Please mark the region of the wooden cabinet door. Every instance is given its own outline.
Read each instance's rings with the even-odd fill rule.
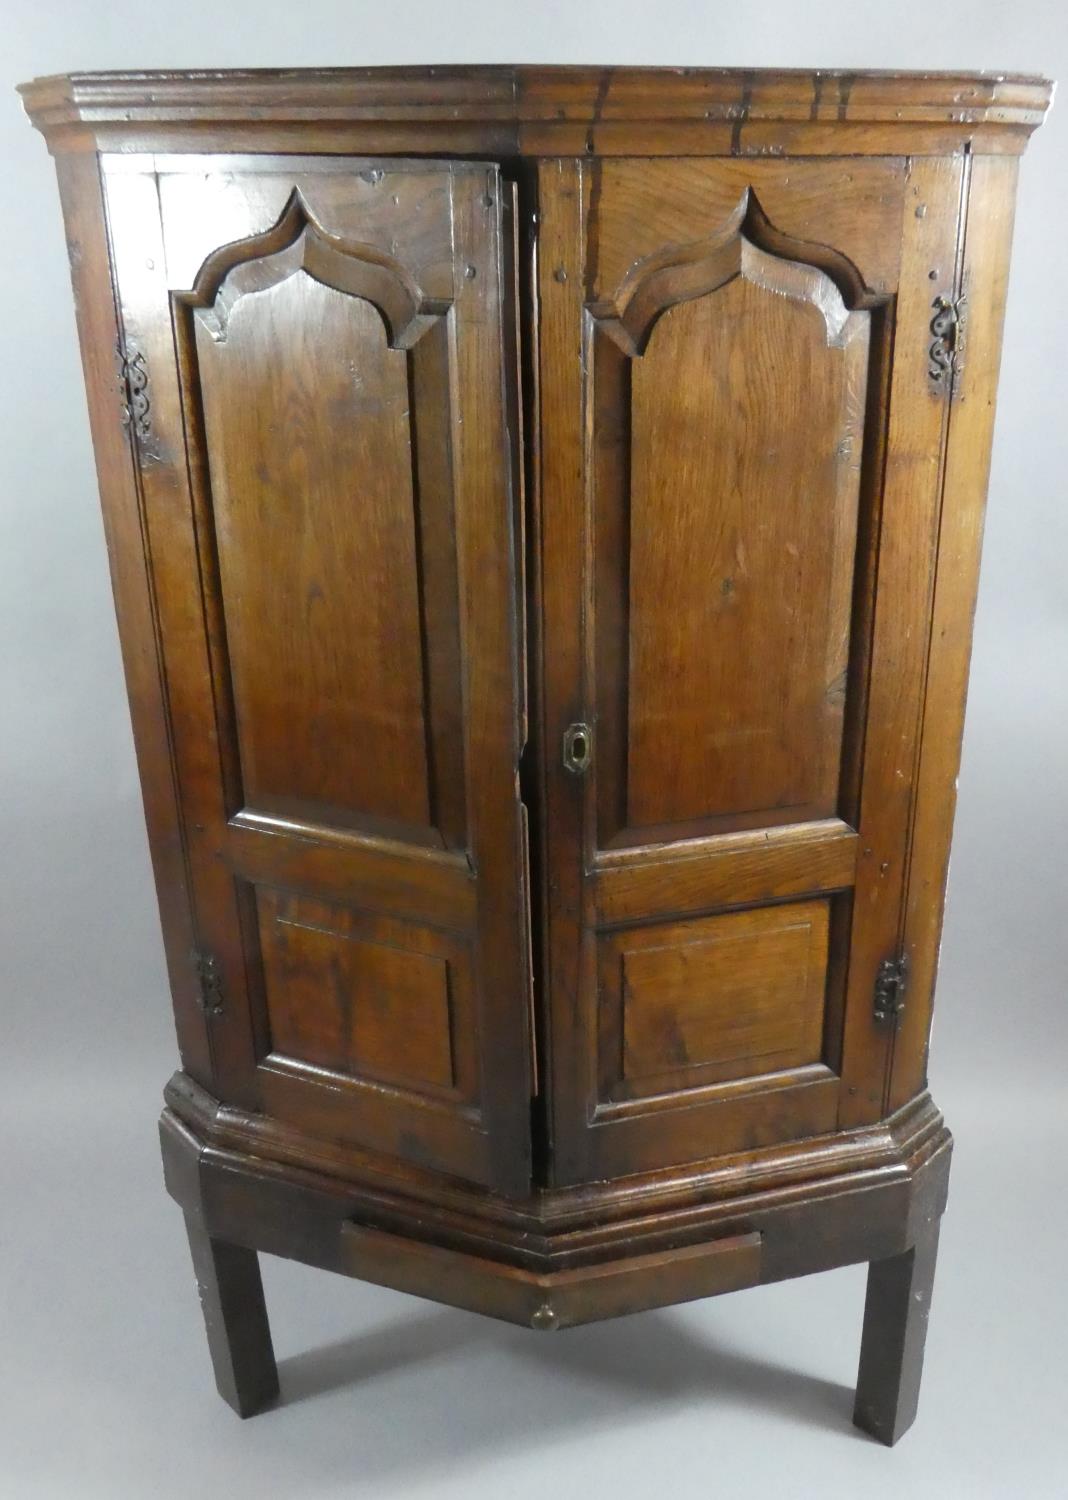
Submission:
[[[557,1181],[570,1183],[776,1145],[881,1116],[894,1034],[872,1005],[879,967],[899,953],[947,400],[932,348],[932,309],[959,290],[960,161],[927,160],[545,162],[540,171],[540,446],[538,554],[543,616],[541,660],[551,1115]]]
[[[151,570],[196,946],[189,992],[176,998],[186,1069],[227,1102],[264,1112],[298,1131],[520,1192],[529,1184],[529,968],[516,766],[524,732],[516,572],[517,534],[505,356],[509,239],[498,170],[473,163],[325,158],[104,157],[105,195],[123,340],[123,376]]]

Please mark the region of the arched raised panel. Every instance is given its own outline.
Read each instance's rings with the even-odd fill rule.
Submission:
[[[411,347],[436,318],[448,310],[448,302],[423,298],[415,281],[397,260],[370,244],[349,241],[327,232],[317,223],[300,192],[294,190],[276,224],[259,236],[222,246],[205,259],[191,292],[179,295],[180,300],[197,309],[197,316],[218,340],[225,339],[230,308],[242,297],[267,289],[301,270],[324,285],[369,301],[383,319],[392,348]]]
[[[841,811],[841,771],[850,668],[851,618],[860,512],[873,300],[848,262],[821,246],[806,247],[777,233],[748,194],[718,240],[664,251],[634,269],[612,301],[592,307],[594,540],[599,839],[601,847],[803,821]]]
[[[209,604],[217,613],[216,673],[229,748],[231,809],[458,848],[465,836],[456,560],[451,471],[447,460],[451,413],[448,303],[425,300],[407,269],[378,249],[335,239],[316,224],[297,192],[268,233],[209,255],[191,292],[175,294],[205,453],[196,500],[211,546]]]

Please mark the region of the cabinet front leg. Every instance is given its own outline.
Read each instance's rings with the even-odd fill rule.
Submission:
[[[890,1447],[911,1427],[916,1415],[939,1236],[939,1219],[935,1219],[910,1250],[896,1256],[870,1263],[854,1414],[854,1423]]]
[[[266,1406],[278,1395],[278,1378],[257,1256],[254,1251],[209,1237],[196,1214],[184,1214],[217,1387],[222,1398],[242,1417],[251,1416]]]

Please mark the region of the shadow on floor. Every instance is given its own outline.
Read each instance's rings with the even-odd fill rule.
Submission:
[[[711,1415],[739,1407],[773,1413],[793,1424],[850,1434],[853,1390],[849,1387],[753,1356],[665,1309],[547,1336],[442,1308],[306,1351],[279,1363],[283,1406],[369,1384],[392,1373],[403,1381],[378,1397],[405,1410],[411,1400],[425,1416],[424,1437],[438,1427],[452,1434],[456,1428],[473,1427],[467,1415],[473,1405],[482,1413],[477,1435],[483,1443],[482,1429],[503,1445],[527,1433],[636,1421],[665,1406],[684,1407],[707,1401]],[[520,1374],[526,1395],[519,1421],[508,1396]],[[442,1372],[443,1362],[455,1365],[455,1379]],[[379,1451],[387,1468],[395,1465]]]

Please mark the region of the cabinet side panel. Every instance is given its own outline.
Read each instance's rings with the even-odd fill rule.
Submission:
[[[907,186],[903,217],[901,285],[897,299],[873,623],[870,678],[858,824],[860,847],[850,943],[843,1040],[840,1127],[872,1122],[884,1114],[892,1044],[892,1030],[877,1018],[872,998],[880,965],[900,953],[910,828],[915,806],[914,797],[942,487],[948,392],[930,377],[931,319],[938,305],[959,295],[962,193],[967,167],[962,159],[915,161]]]
[[[923,1088],[954,813],[979,567],[1014,210],[1018,162],[1014,157],[977,157],[972,165],[964,250],[963,285],[967,300],[966,338],[951,404],[924,716],[907,899],[905,946],[910,962],[909,996],[895,1043],[889,1105],[894,1110]]]
[[[204,1018],[197,1001],[194,973],[189,957],[193,938],[186,869],[159,652],[156,610],[145,558],[141,499],[128,431],[124,428],[116,366],[119,337],[97,156],[80,152],[55,158],[65,223],[92,437],[127,691],[182,1062],[187,1073],[206,1087],[211,1081],[211,1054]]]
[[[262,1107],[254,1071],[255,1041],[248,1024],[251,969],[245,965],[242,941],[242,896],[221,855],[215,831],[226,822],[223,765],[224,742],[218,731],[217,701],[212,688],[212,658],[202,595],[197,583],[203,564],[190,498],[190,453],[185,443],[183,393],[175,352],[174,325],[165,286],[165,246],[162,236],[156,175],[149,160],[118,155],[101,160],[118,320],[127,367],[139,371],[140,407],[131,388],[131,439],[136,457],[145,551],[156,614],[158,641],[186,860],[188,897],[197,949],[211,969],[214,987],[221,998],[210,1002],[208,1019],[214,1092],[252,1109]]]

